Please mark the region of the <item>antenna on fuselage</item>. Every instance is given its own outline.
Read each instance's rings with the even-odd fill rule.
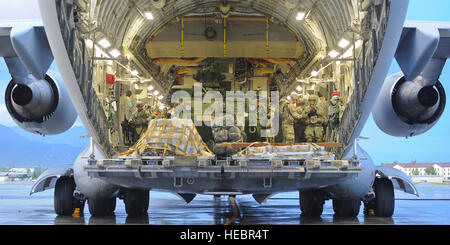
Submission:
[[[361,140],[359,139],[363,139],[366,140],[370,138],[368,137],[358,136],[360,137],[355,138],[353,146],[353,159],[355,159],[356,161],[357,157],[357,141]]]

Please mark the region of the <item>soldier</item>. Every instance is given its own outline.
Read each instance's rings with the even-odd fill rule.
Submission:
[[[134,102],[132,98],[131,97],[132,93],[131,91],[127,91],[126,93],[125,104],[125,120],[130,120],[132,117],[133,112],[134,108]]]
[[[150,116],[146,110],[143,110],[143,106],[142,103],[137,103],[136,108],[137,106],[137,109],[134,114],[134,116],[131,122],[134,124],[136,132],[135,139],[134,137],[134,142],[136,142],[141,135],[147,129],[149,116]]]
[[[305,140],[306,119],[306,117],[302,120],[297,120],[295,124],[294,123],[295,137],[297,142],[304,142]],[[302,115],[305,114],[305,113],[307,109],[307,105],[308,101],[307,100],[303,98],[299,98],[297,101],[297,113]]]
[[[305,133],[306,141],[309,142],[322,142],[323,140],[323,126],[325,122],[325,119],[321,112],[316,106],[317,96],[313,95],[312,94],[309,98],[309,107],[307,110],[307,116]]]
[[[327,141],[336,141],[337,139],[337,134],[336,128],[338,127],[340,118],[341,109],[339,105],[339,92],[334,92],[336,93],[332,93],[330,103],[330,105],[328,109],[328,113],[327,134]]]
[[[132,117],[134,106],[133,107],[134,102],[132,98],[131,99],[132,92],[127,90],[126,95],[124,107],[125,107],[124,119],[121,124],[123,132],[124,138],[124,143],[127,145],[131,145],[134,137],[133,134],[134,134],[134,130],[130,124],[130,121]]]
[[[271,143],[275,142],[274,131],[273,126],[274,128],[274,116],[275,118],[274,112],[270,107],[268,110],[269,120],[266,129],[270,132],[268,137],[266,139],[267,142]]]
[[[171,115],[169,113],[167,107],[164,107],[163,109],[161,118],[163,118],[170,119]]]
[[[281,111],[283,119],[282,122],[283,141],[286,143],[294,143],[295,141],[295,137],[294,124],[296,120],[300,120],[305,119],[306,115],[302,114],[299,113],[296,106],[296,102],[298,98],[298,96],[294,94],[290,95],[291,99],[283,104],[282,107]]]

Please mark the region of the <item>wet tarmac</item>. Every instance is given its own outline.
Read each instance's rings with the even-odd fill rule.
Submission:
[[[249,195],[237,196],[235,200],[238,208],[238,215],[228,197],[224,196],[216,200],[211,196],[199,195],[188,205],[176,196],[168,193],[150,192],[150,204],[148,216],[136,218],[128,217],[122,200],[118,200],[114,216],[104,217],[90,217],[87,204],[81,217],[63,216],[58,216],[54,213],[53,204],[53,189],[29,196],[31,182],[21,183],[0,183],[0,225],[63,225],[67,224],[94,225],[129,224],[134,225],[138,224],[165,225],[218,225],[227,223],[236,224],[278,225],[317,224],[342,224],[349,225],[362,224],[429,225],[450,225],[450,185],[418,184],[420,198],[411,195],[396,191],[396,208],[392,218],[383,218],[364,216],[362,210],[362,204],[360,215],[356,218],[335,218],[331,201],[326,202],[322,216],[317,219],[313,219],[302,217],[300,212],[297,192],[279,194],[272,197],[265,203],[259,204]]]

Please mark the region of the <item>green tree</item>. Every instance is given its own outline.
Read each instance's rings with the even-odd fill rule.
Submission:
[[[47,169],[42,169],[39,165],[32,174],[32,176],[31,174],[32,179],[36,179]]]
[[[419,175],[420,174],[418,169],[416,168],[412,171],[412,175]]]
[[[425,173],[428,175],[435,175],[437,174],[436,171],[433,166],[430,166],[425,169]]]

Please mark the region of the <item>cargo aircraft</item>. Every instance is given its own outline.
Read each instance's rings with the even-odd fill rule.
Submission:
[[[145,215],[148,211],[150,189],[171,192],[189,202],[198,194],[234,196],[250,194],[260,203],[276,193],[299,191],[299,202],[302,215],[321,216],[325,200],[332,200],[335,215],[347,217],[358,216],[362,202],[366,211],[381,217],[393,216],[394,210],[394,188],[418,196],[417,190],[410,178],[399,170],[375,165],[367,152],[358,145],[361,132],[371,112],[378,127],[387,134],[398,137],[412,137],[425,133],[437,123],[445,108],[446,96],[439,77],[450,52],[450,23],[405,21],[409,0],[202,0],[23,0],[2,2],[2,20],[0,24],[0,55],[4,58],[12,78],[5,91],[5,104],[13,120],[27,132],[43,135],[58,135],[69,129],[79,116],[91,139],[90,146],[82,152],[73,164],[51,168],[42,174],[32,188],[31,194],[54,188],[54,207],[57,215],[71,215],[77,207],[82,210],[87,202],[91,215],[108,215],[114,213],[117,198],[123,199],[128,215]],[[189,154],[165,141],[162,147],[147,148],[156,145],[167,130],[160,129],[158,141],[152,145],[150,127],[137,143],[126,138],[128,121],[127,106],[139,104],[147,110],[163,110],[178,105],[170,99],[177,92],[191,95],[199,84],[201,96],[213,90],[224,96],[229,91],[277,92],[281,99],[290,99],[295,96],[302,99],[317,98],[317,111],[327,107],[332,94],[339,95],[340,112],[334,132],[315,142],[305,143],[304,124],[296,122],[295,143],[285,142],[281,131],[270,139],[258,135],[264,127],[248,125],[245,116],[239,132],[246,137],[228,144],[236,153],[221,155],[206,145],[218,143],[211,126],[206,124],[212,117],[189,118],[201,124],[188,127],[189,131],[208,154]],[[176,119],[150,119],[148,124],[176,128]],[[203,111],[206,99],[199,106],[194,100],[183,104],[184,108]],[[402,72],[386,77],[394,57]],[[246,113],[256,108],[248,101],[243,103]],[[153,151],[150,155],[137,151],[138,145]],[[60,72],[48,69],[54,61]],[[269,155],[270,149],[281,152]]]

